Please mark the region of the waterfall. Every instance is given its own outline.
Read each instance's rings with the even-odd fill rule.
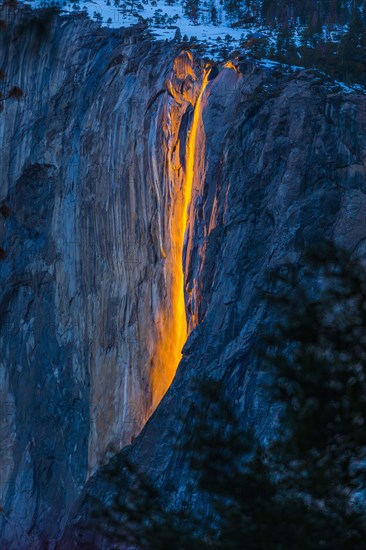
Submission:
[[[172,182],[173,192],[179,196],[173,197],[172,215],[170,227],[171,248],[166,261],[167,274],[166,281],[167,291],[171,293],[171,309],[160,312],[158,322],[162,328],[157,348],[152,377],[153,408],[155,408],[167,390],[171,383],[181,358],[181,352],[188,335],[188,329],[185,302],[183,255],[183,250],[186,230],[189,217],[188,212],[191,202],[197,156],[196,145],[196,139],[200,129],[202,97],[208,82],[208,71],[204,75],[195,104],[192,123],[186,143],[184,176],[181,182],[173,165],[172,159],[173,155],[172,150],[175,146],[180,145],[178,141],[167,150],[167,161],[169,177]],[[175,118],[174,109],[169,112],[170,120],[170,127],[173,134],[173,129],[178,122]]]

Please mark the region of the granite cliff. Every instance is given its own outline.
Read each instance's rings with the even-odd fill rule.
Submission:
[[[192,379],[197,376],[221,379],[247,423],[253,425],[262,439],[270,437],[273,419],[256,391],[261,374],[252,349],[262,322],[270,322],[272,313],[260,297],[268,269],[301,260],[303,248],[327,235],[354,252],[364,253],[366,198],[365,162],[366,144],[366,100],[363,95],[347,94],[323,75],[309,70],[286,74],[243,59],[215,66],[172,44],[153,42],[141,27],[121,31],[102,29],[82,17],[53,19],[46,34],[20,24],[25,12],[2,8],[7,27],[1,35],[0,65],[6,72],[5,87],[20,86],[24,97],[6,99],[0,118],[2,166],[0,194],[0,287],[1,505],[1,546],[8,549],[55,548],[92,547],[92,540],[76,538],[75,525],[89,514],[84,495],[109,493],[100,465],[121,449],[168,492],[173,504],[184,492],[184,460],[169,444],[178,418],[187,418],[182,429],[189,429]]]

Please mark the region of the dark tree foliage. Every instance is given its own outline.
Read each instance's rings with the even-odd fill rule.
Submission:
[[[338,80],[351,84],[360,84],[366,86],[366,0],[285,0],[212,0],[166,0],[168,5],[181,4],[185,15],[195,24],[209,22],[214,25],[229,24],[234,28],[242,28],[248,31],[248,25],[263,25],[264,33],[257,31],[251,36],[244,32],[241,45],[246,55],[258,58],[269,58],[285,64],[320,69]],[[25,34],[30,31],[34,34],[33,46],[49,35],[53,24],[53,17],[58,9],[52,0],[44,0],[42,10],[28,11],[27,19],[22,22],[16,32]],[[122,12],[141,16],[139,11],[144,5],[130,0],[114,0],[114,4],[120,7]],[[154,16],[153,21],[158,25],[169,24],[161,9]],[[18,7],[16,0],[8,0],[4,4],[7,10],[14,10]],[[226,60],[229,54],[230,48],[225,46],[218,54]],[[95,11],[95,19],[102,23],[102,16]],[[0,32],[7,22],[0,17]],[[75,0],[69,0],[75,8],[79,5]],[[271,32],[277,40],[272,42]],[[107,26],[111,23],[108,19]]]
[[[185,0],[184,3],[184,11],[186,15],[187,16],[196,24],[198,21],[200,13],[200,0]]]
[[[278,5],[275,17],[273,13],[274,5],[271,3],[265,16],[266,22],[276,27],[278,39],[275,51],[270,51],[270,57],[284,63],[300,66],[317,68],[346,83],[357,83],[366,86],[366,20],[364,9],[360,10],[362,2],[353,2],[353,9],[345,10],[345,3],[340,4],[334,0],[334,2],[318,2],[310,7],[307,1],[303,2],[303,10],[296,6],[291,17],[287,11],[280,16]]]
[[[344,82],[366,85],[366,12],[364,0],[353,0],[348,2],[343,0],[263,0],[257,2],[250,0],[220,0],[220,9],[232,26],[236,28],[247,28],[247,24],[262,24],[268,29],[273,29],[277,38],[276,47],[270,46],[263,48],[263,37],[259,31],[257,38],[250,38],[246,33],[243,48],[247,54],[259,58],[270,58],[290,65],[317,68]],[[223,20],[215,5],[202,0],[184,0],[185,15],[191,19],[194,23],[198,23],[202,15],[215,24],[220,24]]]
[[[275,311],[276,325],[262,328],[258,355],[266,373],[265,394],[280,412],[278,426],[271,443],[264,445],[253,434],[243,429],[243,420],[221,382],[212,380],[198,383],[190,416],[190,427],[179,449],[188,465],[188,472],[182,473],[186,501],[178,508],[174,503],[174,490],[164,494],[127,461],[115,460],[109,474],[118,492],[111,506],[95,502],[95,515],[104,534],[114,544],[128,543],[144,549],[193,549],[199,548],[242,549],[362,549],[366,547],[365,477],[366,469],[366,271],[360,261],[327,244],[321,252],[307,254],[300,265],[287,265],[270,276],[267,296]],[[184,483],[188,476],[191,484]]]
[[[366,533],[364,493],[366,483],[366,271],[361,262],[328,244],[320,252],[308,254],[306,263],[301,271],[296,266],[289,266],[284,275],[276,274],[283,292],[271,298],[282,312],[281,320],[266,341],[269,346],[266,355],[268,368],[273,372],[269,389],[274,400],[282,404],[283,411],[278,438],[272,445],[271,471],[276,474],[276,485],[286,498],[293,498],[304,506],[312,530],[306,533],[305,547],[346,548],[365,548]]]

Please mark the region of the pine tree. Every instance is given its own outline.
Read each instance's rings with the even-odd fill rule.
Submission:
[[[265,393],[280,411],[278,427],[272,441],[265,445],[243,426],[243,420],[233,405],[233,395],[220,380],[206,380],[191,388],[190,429],[177,431],[186,434],[178,449],[189,467],[170,494],[163,494],[129,462],[121,458],[113,461],[112,476],[117,488],[114,503],[100,512],[100,503],[95,503],[101,529],[110,541],[135,545],[143,549],[207,550],[214,547],[230,550],[325,549],[364,549],[366,537],[366,514],[364,503],[366,479],[366,270],[360,262],[332,246],[328,245],[303,257],[300,265],[287,265],[269,278],[267,296],[276,314],[276,323],[264,325],[258,335],[265,333],[258,348],[258,359],[267,378]],[[185,495],[182,505],[177,508],[175,491]],[[200,508],[199,501],[206,502],[205,508]]]
[[[215,4],[213,0],[211,0],[210,9],[210,20],[212,24],[217,25],[218,23],[218,12]]]
[[[174,41],[177,42],[181,42],[182,40],[182,36],[179,26],[176,30],[174,37]]]
[[[184,7],[184,9],[185,15],[191,19],[193,23],[197,24],[199,19],[200,11],[200,0],[185,0]]]
[[[238,19],[240,14],[240,6],[241,2],[237,0],[224,0],[224,7],[228,17],[231,22],[232,22]]]

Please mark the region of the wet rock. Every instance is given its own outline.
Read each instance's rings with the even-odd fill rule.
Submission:
[[[141,27],[127,32],[98,29],[94,23],[79,17],[75,19],[58,18],[44,39],[31,49],[29,33],[11,42],[3,32],[0,57],[10,83],[24,89],[24,98],[7,100],[1,119],[2,182],[0,197],[0,243],[5,254],[0,261],[0,395],[2,406],[1,545],[10,550],[41,548],[70,548],[78,546],[77,523],[89,517],[88,493],[104,498],[113,490],[98,465],[134,440],[124,451],[176,501],[185,495],[184,459],[170,444],[177,418],[187,417],[192,399],[191,382],[197,375],[219,378],[236,401],[246,425],[251,425],[264,441],[272,436],[274,417],[257,394],[261,373],[253,352],[260,324],[274,322],[273,314],[260,296],[267,270],[300,259],[304,247],[324,235],[362,253],[366,236],[365,205],[366,100],[364,96],[336,94],[313,72],[273,79],[270,71],[242,59],[238,67],[223,66],[203,91],[198,123],[192,197],[183,257],[187,308],[190,332],[174,382],[147,423],[176,370],[175,358],[169,366],[165,357],[177,357],[174,293],[181,250],[171,235],[181,208],[189,131],[203,76],[203,63],[188,52],[177,53],[176,46],[151,42]],[[93,548],[93,533],[84,535],[86,547]],[[8,34],[15,24],[8,16]]]
[[[197,150],[201,153],[197,159],[184,259],[187,308],[195,323],[183,350],[183,357],[171,387],[141,433],[123,453],[139,466],[165,491],[167,502],[172,505],[184,497],[187,477],[182,475],[186,467],[183,455],[172,445],[174,429],[179,418],[188,418],[192,401],[192,380],[198,376],[220,380],[237,405],[245,426],[251,426],[264,443],[272,437],[276,414],[263,400],[257,388],[264,376],[254,350],[262,327],[275,322],[274,312],[261,298],[268,270],[285,266],[289,262],[299,261],[306,246],[313,245],[324,237],[332,238],[350,250],[364,253],[365,232],[365,195],[362,190],[365,182],[366,120],[366,98],[360,95],[343,96],[334,94],[325,81],[314,86],[314,74],[281,78],[273,82],[269,71],[260,69],[244,74],[226,66],[207,86],[202,98],[202,126],[197,137]],[[87,520],[90,509],[89,496],[108,497],[116,491],[104,471],[100,471],[88,482],[83,493],[84,501],[76,504],[70,522],[59,545],[61,549],[92,543],[96,534],[81,532],[77,525]],[[191,500],[191,506],[204,507],[204,502]],[[183,429],[190,429],[187,421]]]

